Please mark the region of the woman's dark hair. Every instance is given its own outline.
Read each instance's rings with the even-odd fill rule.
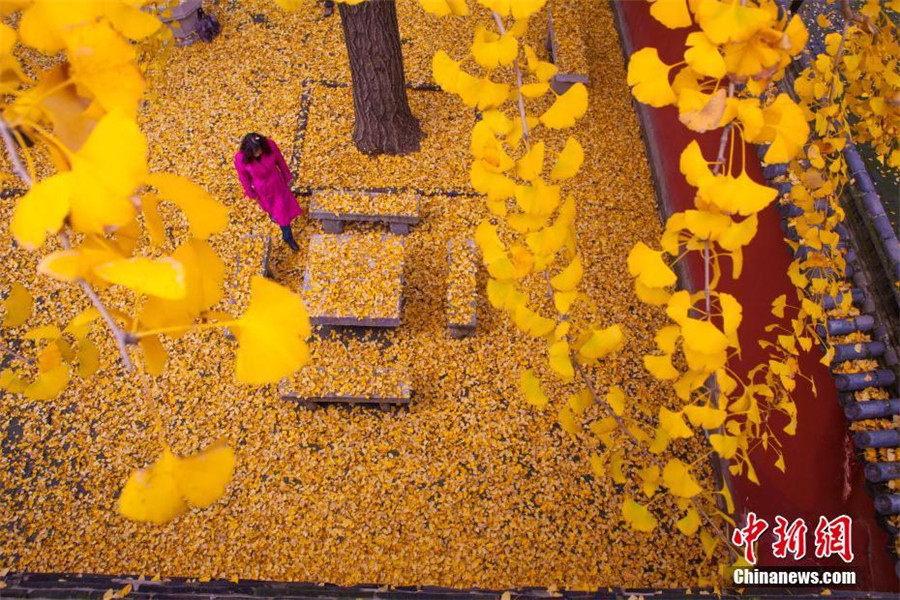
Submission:
[[[240,151],[242,154],[244,162],[249,162],[257,160],[256,152],[260,151],[264,154],[268,155],[271,151],[270,145],[266,137],[258,133],[249,133],[241,140]]]

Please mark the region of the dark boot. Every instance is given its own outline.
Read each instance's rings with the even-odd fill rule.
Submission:
[[[299,251],[299,247],[295,240],[293,236],[292,230],[290,225],[286,226],[281,226],[282,235],[284,242],[288,245],[291,250],[295,252]]]

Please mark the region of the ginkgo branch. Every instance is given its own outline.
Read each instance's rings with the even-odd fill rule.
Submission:
[[[32,358],[26,357],[2,341],[0,341],[0,353],[13,357],[30,365],[33,365],[37,362]]]
[[[665,466],[653,455],[646,449],[627,427],[619,415],[610,407],[610,413],[620,430],[629,438],[648,460],[662,471]],[[734,559],[737,559],[739,556],[736,550],[731,546],[730,541],[718,525],[706,512],[694,498],[689,498],[690,502],[699,515],[705,520],[724,544]],[[601,399],[596,392],[590,379],[580,363],[576,360],[572,360],[575,369],[578,373],[595,402],[599,403]]]
[[[13,170],[16,174],[25,184],[29,188],[33,185],[33,181],[21,160],[17,150],[17,144],[12,135],[12,130],[6,121],[0,118],[0,132],[8,155],[13,166]]]
[[[521,90],[523,84],[522,79],[522,73],[519,64],[518,55],[513,61],[513,66],[516,77],[516,81],[518,100],[518,107],[523,135],[523,139],[527,148],[529,145],[529,131],[524,101],[524,97]],[[495,10],[492,14],[501,35],[505,34],[506,30],[501,17]]]
[[[126,371],[129,373],[133,371],[133,364],[128,353],[127,346],[136,342],[136,338],[122,329],[111,315],[102,301],[88,282],[79,277],[76,281],[82,288],[109,328],[115,340]],[[59,235],[63,248],[69,250],[71,247],[67,232],[63,230]]]

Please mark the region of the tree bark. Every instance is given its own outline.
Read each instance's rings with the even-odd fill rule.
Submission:
[[[353,6],[342,3],[338,5],[351,69],[355,119],[353,139],[359,151],[365,154],[405,154],[419,151],[422,134],[419,122],[410,110],[407,97],[395,0],[369,0]]]

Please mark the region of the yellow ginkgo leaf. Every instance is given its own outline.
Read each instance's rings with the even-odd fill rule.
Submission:
[[[784,313],[786,306],[786,294],[782,294],[773,301],[771,305],[771,313],[775,316],[779,318],[784,318]]]
[[[700,533],[700,538],[707,560],[711,559],[719,543],[719,539],[701,528]]]
[[[620,326],[617,324],[604,329],[598,329],[592,328],[586,331],[579,339],[577,346],[577,351],[580,357],[584,359],[589,363],[605,357],[608,355],[621,349],[625,342],[624,334]]]
[[[652,498],[659,486],[660,472],[660,468],[655,465],[651,465],[638,471],[638,474],[642,481],[642,489],[648,498]]]
[[[62,353],[60,347],[57,343],[50,343],[43,348],[38,354],[37,359],[37,364],[39,373],[45,373],[51,371],[62,363]]]
[[[700,187],[712,179],[713,176],[708,163],[704,157],[697,141],[693,140],[685,149],[680,156],[679,166],[682,174],[684,174],[689,184],[696,187]]]
[[[478,0],[479,3],[492,11],[497,13],[502,17],[506,17],[511,16],[518,20],[526,19],[541,9],[545,4],[547,0]]]
[[[702,427],[706,429],[716,429],[723,424],[727,416],[727,411],[710,406],[687,405],[683,409],[684,415],[685,413],[693,426],[698,427]]]
[[[525,399],[528,403],[540,408],[546,407],[550,400],[546,396],[541,388],[539,379],[535,375],[532,368],[522,372],[520,379],[520,387]]]
[[[679,94],[677,103],[679,111],[679,120],[687,127],[693,131],[701,133],[718,128],[725,112],[727,93],[723,87],[713,93],[707,94],[697,91],[686,89]]]
[[[719,302],[723,324],[723,332],[726,336],[730,336],[736,333],[742,320],[742,306],[734,296],[720,291],[717,295]]]
[[[611,477],[614,483],[619,484],[623,484],[628,482],[623,469],[625,461],[622,452],[618,451],[615,451],[611,453],[609,464]]]
[[[505,200],[514,196],[516,189],[516,183],[501,173],[494,172],[483,160],[474,160],[470,168],[470,182],[473,188],[478,192],[486,195],[489,200],[498,201]],[[499,216],[505,216],[505,205],[504,208],[504,214]]]
[[[607,436],[618,429],[619,425],[615,418],[612,416],[607,416],[590,424],[589,428],[591,432],[598,436]]]
[[[509,252],[510,260],[514,268],[513,277],[516,279],[520,279],[531,272],[534,262],[534,258],[527,248],[519,244],[513,244],[510,248]]]
[[[78,347],[76,355],[78,363],[78,375],[83,378],[89,377],[95,373],[99,367],[100,356],[98,348],[90,339],[83,338],[78,341]]]
[[[539,119],[542,124],[551,129],[561,129],[573,126],[578,119],[585,115],[588,105],[588,94],[585,85],[579,82],[570,87],[565,93],[557,97],[549,109]]]
[[[737,203],[735,212],[743,216],[753,215],[757,213],[774,201],[777,196],[777,190],[768,186],[755,182],[747,173],[745,169],[735,180],[731,192],[737,195],[735,199]]]
[[[554,290],[565,292],[569,292],[575,290],[581,281],[583,274],[583,266],[580,258],[577,254],[568,266],[559,273],[550,279],[550,283]]]
[[[654,288],[646,286],[639,280],[635,280],[635,292],[637,296],[641,301],[654,306],[664,306],[668,301],[671,295],[668,291],[662,288]]]
[[[260,384],[274,382],[293,373],[308,361],[309,353],[306,341],[311,332],[308,315],[300,297],[281,285],[259,276],[254,276],[251,282],[251,298],[249,308],[233,325],[235,335],[239,343],[236,367],[236,377],[241,383]]]
[[[29,250],[40,247],[46,239],[47,235],[57,233],[69,211],[73,180],[71,173],[66,172],[52,176],[37,183],[17,202],[10,225],[10,229],[19,244]]]
[[[633,53],[629,61],[627,73],[627,84],[632,87],[632,92],[636,99],[641,102],[657,108],[675,103],[677,98],[669,82],[669,71],[673,68],[660,60],[656,47],[647,47]]]
[[[580,143],[574,137],[569,137],[563,149],[557,157],[557,160],[551,171],[550,178],[555,181],[567,179],[575,176],[578,172],[584,160],[584,152]]]
[[[549,364],[552,370],[559,376],[562,381],[567,383],[573,381],[574,377],[574,369],[570,359],[570,349],[567,341],[561,340],[551,345],[548,349]]]
[[[736,115],[742,126],[742,134],[747,141],[753,142],[757,142],[765,123],[763,112],[756,98],[747,98],[745,99],[736,100]]]
[[[206,508],[224,495],[226,486],[232,478],[235,465],[235,455],[232,449],[220,441],[199,453],[180,460],[177,469],[177,477],[181,494],[192,505],[199,508]]]
[[[675,495],[684,498],[691,498],[702,492],[702,488],[697,483],[690,472],[690,466],[678,459],[673,458],[668,461],[663,470],[663,481],[667,488]]]
[[[136,122],[119,111],[112,111],[100,120],[80,150],[72,156],[70,222],[77,232],[104,234],[108,228],[124,226],[135,217],[136,209],[132,198],[135,191],[144,181],[147,171],[147,143]]]
[[[520,91],[525,98],[534,99],[543,96],[546,92],[550,90],[550,85],[545,82],[537,82],[535,83],[525,84],[521,86]]]
[[[714,433],[715,434],[710,434],[709,439],[711,445],[721,457],[727,460],[732,458],[736,453],[738,446],[738,438],[734,436],[720,434]]]
[[[697,531],[701,523],[699,513],[693,508],[689,508],[685,516],[676,522],[676,526],[684,535],[693,536]]]
[[[675,352],[677,340],[680,338],[680,327],[677,325],[669,325],[658,329],[654,337],[654,340],[660,350],[667,354],[672,354]]]
[[[52,277],[61,281],[73,282],[79,279],[95,280],[104,286],[108,285],[105,281],[94,276],[94,268],[115,261],[125,259],[121,254],[117,253],[115,248],[108,244],[101,246],[96,244],[92,238],[88,237],[82,245],[75,249],[56,251],[45,256],[38,264],[38,272]]]
[[[600,455],[596,453],[592,453],[589,460],[592,472],[596,477],[601,478],[605,477],[606,473],[605,463]]]
[[[516,163],[516,172],[519,177],[527,181],[532,181],[539,177],[543,169],[544,155],[545,147],[543,142],[538,142],[532,146],[528,152],[520,159]],[[546,214],[550,213],[556,208],[554,206]],[[557,204],[559,194],[557,190]]]
[[[139,102],[144,90],[144,79],[137,65],[137,54],[133,46],[105,21],[82,23],[63,32],[62,36],[67,50],[69,73],[82,95],[93,97],[93,101],[107,113],[118,112],[133,119],[136,115]],[[118,150],[129,150],[122,145]],[[108,3],[93,3],[100,6]]]
[[[560,187],[557,185],[546,185],[540,179],[536,179],[531,185],[522,185],[516,186],[516,193],[515,193],[517,204],[524,212],[531,215],[547,217],[553,213],[559,205],[560,199]],[[539,153],[542,157],[543,152]]]
[[[29,383],[25,378],[21,377],[19,373],[12,369],[5,369],[0,374],[0,390],[4,390],[13,394],[21,394],[28,387]]]
[[[533,233],[529,233],[526,237],[526,243],[535,255],[540,256],[549,257],[555,255],[566,243],[570,235],[572,222],[561,209],[559,216],[553,224]],[[563,207],[572,200],[570,196]]]
[[[513,322],[519,329],[533,337],[542,337],[552,332],[555,326],[555,322],[551,319],[544,317],[537,313],[529,309],[525,304],[517,306],[513,314]]]
[[[727,338],[722,331],[709,321],[691,318],[687,318],[681,324],[685,347],[700,352],[708,354],[723,352],[726,350],[728,343]]]
[[[762,109],[765,124],[760,133],[758,140],[772,142],[764,157],[765,162],[770,164],[788,162],[797,156],[806,142],[809,135],[809,126],[802,109],[786,94],[782,93],[778,95],[773,103]]]
[[[142,307],[139,319],[142,327],[152,329],[179,327],[187,328],[199,317],[202,312],[211,308],[221,299],[225,272],[225,265],[207,242],[199,239],[191,239],[178,248],[173,254],[172,258],[182,265],[184,273],[185,293],[183,297],[178,299],[170,299],[155,297],[148,298]],[[172,332],[173,338],[178,336]]]
[[[510,86],[505,83],[495,83],[487,76],[480,78],[474,77],[460,69],[457,80],[458,94],[466,105],[481,110],[497,108],[504,104],[509,97]]]
[[[629,272],[643,284],[649,287],[659,288],[674,285],[677,280],[677,276],[662,258],[663,251],[654,251],[642,242],[638,242],[629,253],[627,260]]]
[[[754,6],[746,6],[739,2],[730,0],[723,2],[697,2],[695,17],[701,28],[715,44],[724,44],[728,42],[739,42],[747,40],[763,27],[770,26],[775,21],[776,15],[762,8]]]
[[[611,386],[606,396],[606,401],[614,413],[619,416],[623,415],[625,411],[625,395],[623,390],[618,386]]]
[[[657,520],[649,511],[647,507],[635,502],[631,497],[627,497],[622,504],[622,512],[623,520],[631,526],[634,530],[645,532],[651,532],[657,527]]]
[[[21,326],[31,317],[33,304],[33,299],[29,291],[19,282],[17,281],[12,283],[9,293],[3,302],[5,313],[2,323],[4,327],[13,328]]]
[[[681,412],[673,412],[665,407],[661,407],[658,416],[660,429],[666,433],[668,438],[674,439],[687,438],[694,436],[693,432],[686,424],[683,419]]]
[[[446,92],[453,94],[458,94],[460,87],[459,81],[461,72],[458,61],[454,61],[445,51],[440,50],[434,54],[432,61],[432,74],[436,83]]]
[[[155,259],[141,257],[117,260],[96,267],[94,271],[99,277],[110,283],[123,286],[137,293],[169,299],[176,299],[183,298],[186,293],[186,285],[183,265],[172,257],[166,257]]]
[[[82,339],[89,333],[94,322],[101,317],[99,311],[93,307],[89,307],[71,319],[63,331],[70,334],[77,339]]]
[[[172,201],[182,210],[188,220],[193,237],[204,240],[211,235],[222,231],[228,223],[228,210],[201,187],[184,177],[166,173],[154,173],[147,176],[147,182],[158,190],[162,197]]]
[[[680,374],[678,370],[673,367],[670,354],[665,354],[661,356],[644,355],[643,360],[645,368],[657,379],[664,380],[672,380],[677,379]]]
[[[114,28],[130,39],[137,41],[152,35],[162,26],[162,22],[154,15],[141,9],[139,5],[120,2],[100,2],[103,12]]]
[[[487,220],[483,220],[476,228],[474,236],[475,241],[481,251],[484,263],[488,265],[506,256],[507,252],[505,246],[499,237],[497,227],[493,225]]]
[[[478,65],[486,69],[492,69],[511,64],[518,54],[518,42],[511,32],[507,32],[501,35],[488,31],[484,26],[477,26],[473,43],[471,47],[472,55]]]
[[[465,0],[419,0],[419,3],[426,12],[439,16],[444,16],[453,15],[462,16],[468,14],[468,7]]]
[[[697,73],[717,79],[724,77],[726,70],[725,62],[719,50],[719,46],[713,43],[703,31],[689,33],[686,43],[689,48],[684,53],[685,62]]]
[[[162,454],[149,468],[132,472],[121,493],[118,502],[118,509],[121,514],[131,520],[161,524],[169,521],[185,512],[188,507],[178,487],[178,480],[176,475],[178,459],[170,450],[165,449]]]
[[[167,447],[161,455],[149,468],[135,471],[131,474],[121,493],[118,504],[119,512],[129,519],[160,524],[167,522],[188,510],[188,502],[200,508],[208,507],[224,494],[225,488],[233,475],[234,463],[234,452],[229,448],[218,443],[198,454],[184,459],[177,458]]]
[[[728,215],[713,211],[705,210],[688,210],[683,212],[685,220],[686,229],[692,233],[698,241],[716,240],[732,225],[732,220]]]
[[[560,292],[558,291],[553,294],[554,305],[558,312],[564,315],[570,313],[573,303],[582,296],[578,291],[567,292]]]
[[[658,21],[670,29],[674,29],[688,27],[693,23],[687,5],[687,0],[649,0],[653,3],[650,8],[650,14]]]
[[[748,245],[755,236],[758,228],[758,218],[756,214],[752,214],[741,221],[733,221],[727,230],[718,237],[717,242],[724,250],[732,252],[740,250],[744,246]],[[737,269],[738,274],[741,271]]]
[[[25,388],[23,392],[26,397],[35,400],[48,400],[53,398],[60,394],[65,388],[69,382],[70,376],[68,365],[62,363],[45,372],[40,372],[36,380]]]
[[[548,219],[547,215],[520,213],[516,213],[507,215],[507,222],[511,229],[518,233],[525,234],[539,230],[545,227]]]
[[[55,340],[61,337],[62,333],[58,327],[51,325],[45,325],[43,326],[39,326],[31,329],[23,335],[23,339],[32,340]]]
[[[567,398],[567,403],[575,415],[580,415],[588,408],[593,405],[593,395],[586,387],[578,392],[572,394]]]
[[[528,72],[535,75],[539,82],[548,82],[558,73],[558,67],[552,63],[539,60],[536,53],[530,45],[525,44],[524,49],[526,57],[526,64]]]
[[[688,318],[688,312],[693,306],[690,293],[685,290],[681,290],[671,295],[667,304],[666,313],[668,317],[680,325]]]
[[[148,374],[157,377],[163,373],[169,358],[168,353],[162,344],[159,335],[145,335],[139,338],[139,345],[141,350],[145,368]]]
[[[580,434],[583,430],[582,426],[577,420],[573,412],[568,406],[563,406],[558,413],[557,418],[561,428],[568,433],[575,435]]]

